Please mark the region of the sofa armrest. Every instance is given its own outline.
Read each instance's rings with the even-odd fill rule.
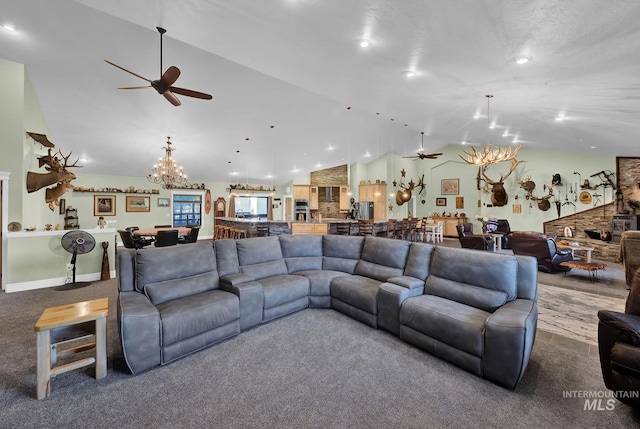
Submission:
[[[598,313],[598,317],[601,323],[611,328],[616,331],[616,342],[623,342],[640,347],[640,316],[612,311],[606,310],[600,310]]]
[[[244,273],[236,273],[227,275],[220,277],[221,287],[227,291],[231,291],[231,287],[238,285],[251,282],[255,280],[254,276]]]
[[[488,317],[485,327],[485,347],[482,364],[483,368],[483,376],[497,383],[510,388],[514,388],[524,373],[527,366],[535,338],[538,315],[538,308],[535,301],[523,299],[516,299],[505,304]]]
[[[393,283],[388,282],[380,285],[377,298],[378,313],[377,318],[378,327],[393,333],[399,336],[399,314],[402,303],[408,298],[414,296],[422,295],[424,290],[424,282],[422,282],[422,287],[415,287],[412,289]]]
[[[422,294],[424,289],[425,281],[411,276],[400,276],[396,277],[388,278],[387,282],[404,287],[411,290],[416,290],[421,289],[418,294]]]
[[[117,280],[118,290],[121,292],[135,291],[135,251],[128,249],[118,250],[117,259],[118,257],[118,269]]]
[[[124,357],[132,373],[136,374],[161,364],[160,315],[156,308],[143,293],[135,292],[120,292],[118,296],[118,323]]]
[[[239,298],[240,306],[240,327],[241,331],[253,327],[262,323],[263,317],[263,304],[264,300],[262,286],[259,282],[251,281],[253,282],[238,284],[230,287],[227,291],[233,293]]]

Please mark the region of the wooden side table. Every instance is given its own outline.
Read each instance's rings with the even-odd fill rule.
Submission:
[[[60,306],[45,309],[35,326],[37,334],[37,399],[42,399],[50,396],[51,386],[51,377],[72,370],[96,363],[96,379],[104,378],[107,372],[106,345],[106,318],[108,314],[108,297],[99,299]],[[95,348],[95,357],[89,357],[55,367],[57,358],[71,355]],[[90,343],[63,350],[58,352],[57,347],[61,344],[86,339],[94,336],[94,341]]]

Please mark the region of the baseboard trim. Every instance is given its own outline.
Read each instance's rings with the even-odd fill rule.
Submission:
[[[61,277],[57,278],[52,278],[26,282],[14,283],[7,284],[4,292],[8,293],[25,291],[39,289],[64,285],[66,277]],[[101,273],[100,272],[85,274],[76,276],[76,282],[88,282],[99,281],[101,277]],[[110,278],[115,278],[116,274],[116,270],[110,270]]]

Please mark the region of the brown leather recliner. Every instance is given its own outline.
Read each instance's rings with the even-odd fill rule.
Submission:
[[[558,249],[554,238],[550,237],[543,233],[531,231],[518,231],[510,233],[508,237],[513,253],[517,255],[523,255],[532,256],[536,258],[538,262],[538,270],[549,273],[570,271],[571,268],[561,266],[560,263],[573,260],[573,257],[570,249]]]
[[[493,241],[492,237],[480,234],[473,234],[473,225],[470,223],[457,224],[456,227],[461,245],[462,248],[481,250],[489,250],[493,249]]]
[[[626,302],[625,313],[606,310],[599,310],[598,342],[601,367],[605,385],[616,393],[617,399],[634,407],[640,409],[640,399],[639,395],[640,389],[640,269],[637,269],[632,279],[630,292]]]

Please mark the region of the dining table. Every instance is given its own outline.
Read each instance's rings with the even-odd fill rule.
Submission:
[[[185,227],[165,227],[161,228],[146,228],[134,230],[133,233],[136,236],[147,236],[156,237],[159,231],[178,230],[178,236],[185,237],[189,235],[191,228]]]

